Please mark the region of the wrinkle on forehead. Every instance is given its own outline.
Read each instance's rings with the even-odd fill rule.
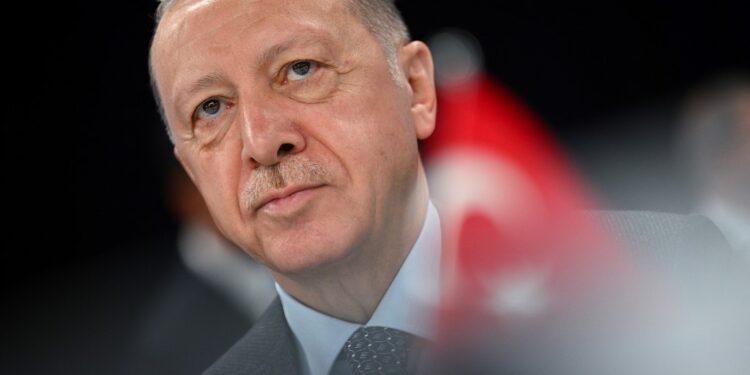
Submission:
[[[185,0],[172,5],[163,16],[156,30],[151,52],[153,64],[157,58],[162,61],[166,57],[173,57],[174,53],[179,52],[181,46],[196,40],[196,35],[190,35],[195,24],[204,27],[208,24],[211,28],[206,28],[202,31],[202,35],[209,35],[213,31],[239,19],[249,23],[244,28],[249,28],[258,23],[269,16],[282,14],[294,18],[298,21],[313,24],[318,20],[319,26],[328,25],[340,30],[344,26],[343,22],[348,17],[335,17],[346,15],[353,16],[345,2],[340,0],[195,0]],[[220,7],[224,1],[234,1],[237,6],[233,7]]]
[[[243,12],[247,13],[249,6],[254,6],[256,11],[264,8],[260,6],[265,3],[265,10],[273,9],[277,12],[291,14],[297,13],[304,14],[309,14],[316,11],[323,14],[332,14],[337,8],[340,10],[347,10],[351,15],[349,4],[349,0],[174,0],[170,5],[162,16],[161,24],[164,19],[172,16],[172,15],[181,13],[181,17],[186,18],[192,14],[196,14],[213,6],[218,6],[221,2],[234,1],[237,6],[231,8],[233,13]]]
[[[153,48],[163,45],[173,47],[162,49],[174,51],[180,47],[176,43],[183,39],[191,40],[198,39],[195,35],[190,35],[190,31],[194,31],[194,26],[204,27],[202,34],[210,34],[215,30],[240,18],[245,17],[247,12],[237,11],[228,12],[228,8],[221,8],[214,5],[220,2],[220,0],[203,0],[195,2],[190,2],[178,5],[176,9],[170,8],[168,12],[163,16],[157,28],[155,35]],[[212,12],[210,8],[216,9]],[[215,13],[221,11],[221,13]]]

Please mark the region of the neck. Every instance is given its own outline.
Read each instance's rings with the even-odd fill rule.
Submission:
[[[363,324],[369,320],[416,241],[424,223],[427,210],[428,194],[426,179],[423,172],[418,175],[416,186],[409,196],[406,204],[388,208],[392,214],[387,216],[377,232],[363,244],[352,250],[346,258],[309,273],[290,275],[274,273],[274,278],[284,290],[299,301],[316,310],[342,320]]]

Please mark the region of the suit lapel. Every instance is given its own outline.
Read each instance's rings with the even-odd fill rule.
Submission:
[[[300,373],[299,364],[300,360],[294,337],[286,321],[280,301],[277,297],[247,334],[242,338],[209,369],[204,374],[208,375],[229,374],[262,374],[266,375],[287,374],[291,375]]]

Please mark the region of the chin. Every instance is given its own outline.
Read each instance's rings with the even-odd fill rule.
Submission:
[[[295,276],[311,275],[323,272],[332,265],[346,258],[349,252],[345,250],[337,251],[333,251],[330,249],[311,249],[286,249],[280,250],[280,254],[267,254],[266,262],[266,266],[274,272],[289,276]]]
[[[323,271],[347,258],[352,252],[354,247],[350,241],[344,241],[340,238],[334,239],[300,235],[301,236],[289,236],[284,239],[277,238],[264,249],[262,262],[272,271],[289,276],[296,275],[314,274]]]
[[[260,217],[257,221],[247,224],[253,228],[252,233],[248,232],[246,227],[242,233],[244,238],[251,241],[245,249],[261,262],[274,272],[290,276],[295,275],[313,274],[325,271],[347,259],[358,249],[368,236],[371,223],[361,219],[364,215],[354,211],[348,201],[340,199],[331,201],[316,201],[297,213],[293,219]]]

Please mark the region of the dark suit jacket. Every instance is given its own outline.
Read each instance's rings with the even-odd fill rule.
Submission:
[[[124,362],[119,368],[123,374],[195,374],[201,372],[208,366],[245,332],[252,326],[252,320],[237,306],[213,286],[208,284],[192,271],[188,269],[179,257],[177,247],[173,245],[161,250],[167,256],[157,273],[158,277],[148,289],[141,291],[144,295],[138,302],[133,301],[132,310],[133,329],[127,333],[127,347],[123,352]]]
[[[588,213],[593,216],[617,237],[627,243],[637,261],[652,265],[665,273],[666,278],[678,283],[686,275],[709,281],[732,270],[734,266],[728,245],[716,227],[708,220],[700,216],[687,216],[639,212],[618,212],[610,213]],[[204,373],[208,375],[239,374],[291,375],[300,373],[299,364],[300,360],[294,336],[287,324],[278,297],[252,329],[212,366]]]
[[[241,339],[210,368],[204,374],[256,374],[260,375],[281,374],[300,374],[299,364],[300,360],[295,339],[286,321],[279,298],[277,297],[248,333]]]

